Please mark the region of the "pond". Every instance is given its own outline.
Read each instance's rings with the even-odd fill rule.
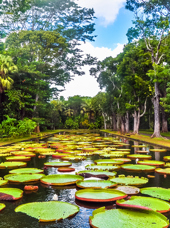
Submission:
[[[105,203],[97,203],[80,201],[75,199],[75,193],[78,189],[76,185],[62,186],[52,186],[44,185],[40,183],[36,183],[39,188],[37,192],[32,192],[29,194],[24,193],[23,197],[19,200],[13,201],[0,201],[0,203],[4,203],[6,206],[6,208],[0,212],[1,227],[11,228],[31,228],[29,227],[38,228],[42,227],[45,228],[52,228],[56,227],[58,228],[62,227],[66,228],[89,228],[89,216],[91,216],[93,210],[103,206],[106,206],[107,209],[115,208],[115,202]],[[31,217],[23,213],[15,213],[15,208],[22,204],[32,202],[51,201],[56,193],[59,201],[68,202],[75,205],[79,206],[80,210],[75,216],[57,222],[45,223],[39,223],[38,220]],[[149,178],[149,182],[143,187],[152,186],[170,188],[170,176],[163,175],[153,172],[146,173],[144,172],[131,172],[120,169],[117,173],[120,174],[137,176],[142,177],[148,177],[148,175],[154,175],[156,178]],[[37,154],[36,157],[32,157],[30,161],[27,162],[27,167],[43,169],[46,162],[61,161],[60,159],[52,158],[52,156],[47,156],[43,159],[39,159]],[[73,174],[78,171],[85,170],[85,165],[93,164],[95,160],[102,158],[98,155],[94,155],[92,156],[87,156],[87,160],[79,161],[71,161],[75,171],[70,174]],[[164,152],[149,152],[149,148],[150,149],[154,147],[149,145],[142,150],[147,150],[148,154],[152,156],[152,160],[163,161],[163,157],[170,155],[170,151]],[[136,153],[137,147],[132,147],[133,145],[144,144],[142,143],[133,141],[129,141],[124,138],[117,138],[117,141],[130,144],[119,148],[129,148],[131,149],[130,153],[132,154]],[[61,174],[57,168],[52,167],[44,168],[44,172],[46,175],[53,174]],[[24,190],[24,184],[8,184],[7,187],[13,187],[18,188]],[[9,173],[8,169],[0,170],[0,176],[3,177]],[[136,164],[137,160],[132,160],[131,164]],[[168,213],[166,215],[170,220],[170,214]],[[4,157],[1,157],[1,162],[4,161]],[[115,138],[112,134],[108,136]]]

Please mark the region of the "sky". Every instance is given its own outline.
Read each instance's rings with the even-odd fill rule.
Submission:
[[[124,45],[128,43],[126,35],[128,28],[132,27],[133,13],[125,9],[125,4],[126,0],[74,0],[82,7],[93,8],[95,12],[95,16],[98,18],[94,20],[95,24],[95,30],[94,35],[97,35],[94,42],[86,42],[81,44],[81,49],[86,53],[98,58],[101,61],[110,56],[115,57],[122,52]],[[101,91],[95,77],[90,76],[89,70],[90,68],[88,65],[82,68],[86,74],[82,76],[75,76],[73,80],[65,85],[65,90],[58,95],[63,96],[67,101],[68,97],[76,95],[94,97],[100,91]]]

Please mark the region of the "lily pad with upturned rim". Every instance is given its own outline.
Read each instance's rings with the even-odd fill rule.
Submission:
[[[163,188],[159,187],[146,187],[148,188],[143,188],[141,189],[141,193],[147,195],[157,198],[168,201],[170,201],[170,189]]]
[[[9,169],[21,167],[26,167],[27,165],[27,163],[23,162],[3,162],[1,163],[0,164],[0,169],[4,169],[8,168]]]
[[[142,161],[138,161],[137,164],[145,165],[156,166],[164,166],[165,164],[166,163],[162,161],[150,160],[146,160]]]
[[[0,200],[11,200],[9,201],[17,200],[21,198],[22,198],[23,194],[23,191],[19,189],[15,188],[0,188]]]
[[[5,159],[8,161],[30,161],[31,159],[31,157],[25,156],[10,156]]]
[[[40,179],[41,183],[48,185],[59,185],[63,186],[64,185],[68,185],[75,184],[77,181],[85,179],[83,177],[79,175],[67,174],[55,174],[53,175],[49,175]]]
[[[159,149],[151,149],[148,151],[155,152],[167,152],[167,150],[165,149],[161,149],[157,148]]]
[[[132,185],[136,186],[143,185],[147,183],[148,183],[149,179],[148,181],[148,178],[142,177],[141,178],[137,176],[133,177],[134,176],[127,176],[127,177],[124,175],[119,175],[119,177],[115,177],[111,178],[108,179],[118,184],[123,185],[130,185],[134,186]]]
[[[163,159],[165,161],[170,161],[170,156],[164,156]]]
[[[77,187],[81,188],[85,188],[85,189],[89,188],[98,189],[103,189],[112,188],[116,186],[117,186],[117,184],[111,181],[107,180],[86,180],[82,181],[77,181],[76,183]]]
[[[36,154],[31,152],[25,151],[14,151],[16,152],[11,152],[12,155],[19,156],[31,157],[35,157],[36,155]]]
[[[121,209],[117,209],[105,210],[105,206],[92,212],[92,216],[89,217],[90,225],[94,228],[121,228],[125,227],[126,228],[146,228],[144,227],[151,228],[167,228],[169,225],[169,220],[163,215],[159,213],[154,211],[144,210],[137,210]]]
[[[143,171],[148,172],[152,172],[157,168],[155,166],[147,165],[133,164],[124,164],[126,165],[122,165],[121,168],[125,170],[132,171]]]
[[[146,159],[150,159],[153,157],[150,155],[136,154],[131,154],[126,156],[128,157],[126,158],[135,159],[140,159],[138,160],[142,159],[140,160]]]
[[[170,168],[159,168],[155,169],[155,171],[156,172],[160,174],[165,174],[170,175]]]
[[[102,165],[96,165],[93,164],[85,166],[86,169],[91,170],[105,170],[112,171],[120,169],[120,166],[107,165],[103,164],[105,165],[100,164]]]
[[[98,165],[103,164],[108,164],[117,165],[121,165],[125,162],[118,160],[120,161],[116,160],[118,161],[111,159],[97,159],[99,160],[95,160],[94,163]]]
[[[45,174],[7,174],[9,175],[5,175],[4,178],[4,179],[10,181],[8,182],[21,183],[35,182],[40,180],[44,175]]]
[[[72,163],[68,162],[47,162],[43,164],[48,167],[65,167],[63,166],[67,167],[72,165]]]
[[[121,199],[116,201],[116,203],[118,206],[132,208],[148,210],[152,210],[156,211],[160,213],[165,213],[169,211],[170,211],[170,203],[167,202],[160,199],[150,197],[138,196],[133,196],[129,198],[131,199]]]
[[[9,173],[14,174],[26,174],[27,173],[28,174],[43,173],[44,171],[40,169],[34,168],[20,168],[18,169],[10,170]]]
[[[75,198],[79,200],[91,202],[107,202],[114,201],[119,199],[126,198],[127,196],[126,194],[120,191],[112,189],[85,189],[81,190],[78,190],[75,194]]]
[[[79,211],[79,207],[66,202],[54,201],[50,201],[46,202],[37,202],[29,203],[21,205],[16,208],[15,207],[15,212],[21,212],[26,214],[39,220],[39,222],[50,222],[67,218],[75,214]]]
[[[0,180],[0,186],[6,185],[8,182],[8,180]]]
[[[0,204],[0,211],[1,211],[7,206],[5,204],[1,203]]]
[[[84,176],[89,175],[91,177],[112,177],[116,175],[118,173],[116,172],[112,172],[101,170],[83,170],[76,173],[76,174]]]

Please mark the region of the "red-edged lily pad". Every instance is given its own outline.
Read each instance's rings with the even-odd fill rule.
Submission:
[[[21,198],[22,198],[23,194],[23,191],[19,189],[15,188],[0,188],[0,200],[7,200],[12,201],[17,200]]]
[[[45,177],[44,176],[41,180],[40,179],[41,183],[49,185],[61,185],[61,186],[65,185],[69,185],[74,184],[79,180],[83,180],[83,177],[78,175],[68,174],[56,174],[52,175],[49,175]]]
[[[151,149],[148,151],[155,152],[166,152],[168,150],[164,149],[158,149],[160,148],[156,149]]]
[[[88,189],[86,188],[100,189],[104,189],[111,188],[117,186],[117,184],[111,181],[107,180],[85,180],[83,181],[77,181],[76,183],[77,187],[81,188],[85,188]]]
[[[165,164],[166,163],[162,161],[150,160],[146,160],[142,161],[138,161],[137,164],[146,165],[157,166],[161,167],[159,166],[164,166]]]
[[[155,169],[155,171],[156,172],[160,174],[165,174],[170,175],[170,168],[159,168]]]
[[[164,156],[163,159],[165,161],[170,161],[170,156]]]
[[[75,214],[79,211],[79,207],[66,202],[54,201],[50,201],[46,202],[37,202],[29,203],[21,205],[16,208],[15,207],[15,212],[21,212],[26,214],[39,220],[39,222],[52,222],[58,220],[64,219],[74,215]]]
[[[127,196],[126,194],[120,191],[112,189],[82,189],[84,190],[80,190],[75,193],[75,198],[79,200],[91,202],[107,202],[114,201],[119,199],[126,198]]]
[[[148,172],[152,172],[157,168],[155,166],[147,165],[133,164],[124,164],[126,165],[122,165],[121,168],[125,170],[132,171],[143,171]]]
[[[134,160],[137,159],[142,160],[146,159],[150,159],[153,157],[150,155],[136,154],[129,154],[131,155],[127,155],[127,157]]]
[[[118,161],[111,159],[98,159],[100,160],[95,160],[94,163],[98,165],[103,164],[109,164],[116,165],[120,165],[124,163],[123,161],[117,160]]]
[[[22,167],[26,167],[27,165],[27,163],[23,162],[3,162],[1,163],[0,164],[0,169],[4,169],[8,168],[9,169]]]
[[[150,197],[138,196],[133,196],[128,199],[121,199],[116,201],[116,203],[118,206],[130,208],[142,209],[149,210],[153,210],[161,213],[165,213],[169,211],[170,211],[170,203],[167,202],[160,199]]]
[[[43,164],[48,167],[65,167],[63,166],[68,167],[72,165],[72,163],[68,162],[48,162]]]
[[[9,161],[30,161],[31,159],[31,157],[25,156],[9,156],[11,157],[6,157],[6,160]]]
[[[144,227],[151,228],[167,228],[169,225],[169,220],[163,215],[159,213],[154,211],[144,210],[137,210],[121,209],[117,209],[105,210],[105,206],[92,212],[92,216],[90,216],[90,225],[94,228],[106,228],[104,227],[111,228],[124,228],[122,227],[129,228],[146,228]]]
[[[62,167],[58,168],[58,171],[61,172],[71,172],[75,171],[75,168],[69,167]]]

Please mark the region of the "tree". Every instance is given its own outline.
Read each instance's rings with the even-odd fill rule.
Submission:
[[[166,6],[157,3],[162,3],[158,0],[156,5],[150,3],[154,1],[141,1],[127,0],[127,5],[126,7],[130,10],[134,12],[136,21],[133,21],[135,28],[130,28],[127,35],[130,41],[136,38],[142,37],[144,39],[147,50],[151,53],[151,58],[153,66],[154,75],[151,79],[154,83],[154,95],[152,99],[154,106],[154,132],[152,137],[160,137],[160,104],[159,106],[160,98],[160,89],[158,80],[158,76],[156,72],[156,67],[162,63],[164,58],[165,52],[167,46],[166,41],[168,39],[170,28],[169,20],[170,12],[167,8],[168,4]]]

